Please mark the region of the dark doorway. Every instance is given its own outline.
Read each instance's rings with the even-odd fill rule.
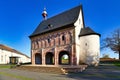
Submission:
[[[42,59],[41,54],[37,53],[36,55],[35,53],[35,64],[42,64]]]
[[[14,56],[8,58],[10,59],[10,64],[17,64],[19,62],[18,59],[20,57],[12,57]]]
[[[59,64],[62,65],[69,65],[70,63],[70,56],[68,52],[66,51],[61,51],[59,54]]]
[[[53,53],[49,52],[47,53],[46,54],[46,64],[50,64],[50,65],[54,64],[54,57]]]

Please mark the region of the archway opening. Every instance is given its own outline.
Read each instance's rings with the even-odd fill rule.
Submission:
[[[49,52],[47,53],[46,54],[46,64],[51,65],[55,64],[54,63],[54,57],[53,53]]]
[[[42,64],[42,57],[40,53],[36,53],[38,54],[35,54],[35,64]]]
[[[70,65],[70,56],[68,52],[66,51],[61,51],[59,54],[59,64],[62,65]]]

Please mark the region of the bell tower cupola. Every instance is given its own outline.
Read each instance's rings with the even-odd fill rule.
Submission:
[[[46,20],[47,18],[47,14],[46,9],[45,7],[42,13],[43,19]]]

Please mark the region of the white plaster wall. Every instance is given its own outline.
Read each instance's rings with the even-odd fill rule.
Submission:
[[[8,62],[8,58],[6,57],[8,57],[10,53],[4,50],[1,50],[0,48],[0,64],[6,64]]]
[[[75,42],[76,46],[74,47],[76,47],[76,51],[77,63],[79,66],[79,61],[80,47],[80,41],[79,36],[81,28],[85,27],[83,25],[83,21],[82,10],[80,8],[80,12],[77,20],[74,24],[75,28]]]
[[[89,35],[81,37],[80,38],[80,53],[81,51],[80,55],[81,61],[82,61],[88,64],[89,65],[95,65],[99,63],[100,49],[100,42],[99,35]]]
[[[27,57],[24,55],[23,55],[16,53],[4,50],[1,50],[0,48],[0,64],[6,64],[10,62],[9,59],[9,57],[13,56],[20,57],[18,61],[24,63],[32,61],[31,60],[31,59]],[[3,60],[2,58],[3,55]]]

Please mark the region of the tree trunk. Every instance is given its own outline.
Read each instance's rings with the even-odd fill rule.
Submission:
[[[119,54],[119,61],[120,59],[120,50],[118,54]]]

